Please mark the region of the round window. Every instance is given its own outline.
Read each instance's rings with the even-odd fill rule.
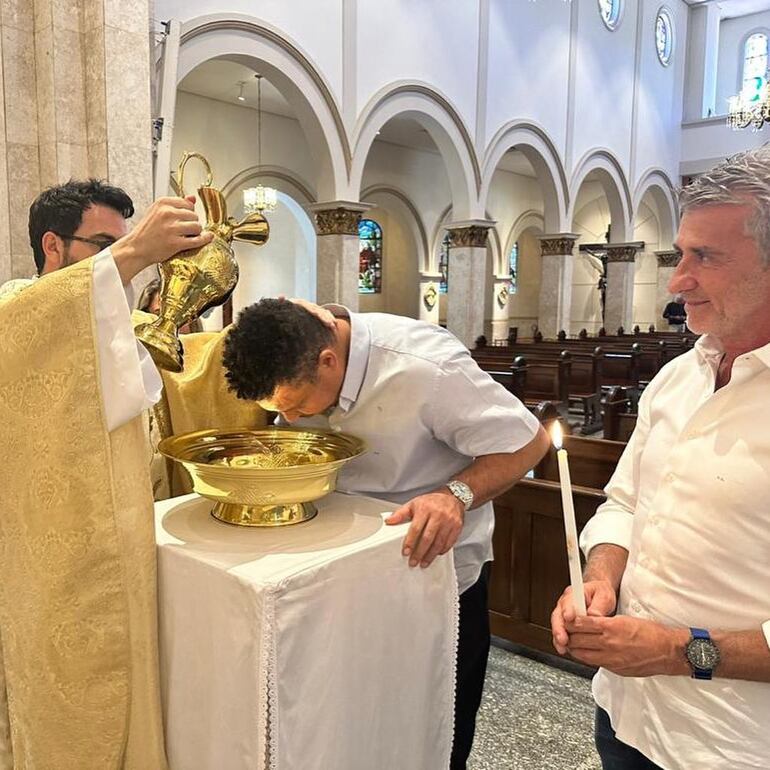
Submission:
[[[622,4],[622,0],[598,0],[600,14],[606,26],[611,30],[615,30],[618,26],[621,20]]]
[[[666,8],[661,8],[656,16],[655,29],[655,39],[657,55],[662,65],[666,66],[670,63],[673,47],[673,23],[669,12]]]

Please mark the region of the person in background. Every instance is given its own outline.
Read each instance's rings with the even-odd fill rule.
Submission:
[[[664,319],[668,320],[669,327],[683,334],[686,330],[686,323],[687,317],[685,309],[685,303],[682,296],[676,295],[665,307],[662,315]]]

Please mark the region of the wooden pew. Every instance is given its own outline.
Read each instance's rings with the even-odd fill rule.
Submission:
[[[550,613],[569,580],[560,492],[558,482],[524,479],[495,499],[495,527],[493,542],[495,558],[491,572],[489,594],[489,614],[492,633],[509,641],[551,654],[555,653],[551,642]],[[605,498],[600,490],[574,485],[573,492],[578,531],[582,529]]]
[[[604,438],[613,441],[628,441],[636,425],[637,413],[631,410],[631,402],[623,388],[615,387],[610,390],[604,405],[603,425],[604,429]]]
[[[603,353],[599,347],[589,351],[570,347],[566,352],[571,362],[567,387],[567,397],[569,404],[577,406],[584,421],[579,430],[583,433],[591,433],[601,429],[601,415],[600,402],[601,394],[600,381],[602,369]],[[484,361],[484,369],[497,356],[503,361],[506,350],[509,355],[523,355],[527,361],[540,360],[558,360],[567,347],[561,348],[556,345],[547,344],[517,343],[501,350],[498,348],[496,353],[483,350],[474,350],[474,356],[477,361]]]
[[[473,356],[478,365],[495,379],[508,387],[508,382],[512,382],[510,386],[521,390],[511,390],[528,408],[533,408],[542,401],[551,401],[556,407],[565,418],[568,406],[568,386],[571,368],[571,360],[569,354],[546,358],[532,358],[516,357],[510,367],[506,367],[507,356],[490,356],[486,349],[481,352],[473,351]],[[510,380],[504,375],[510,372],[515,374]],[[519,378],[523,376],[523,383]]]

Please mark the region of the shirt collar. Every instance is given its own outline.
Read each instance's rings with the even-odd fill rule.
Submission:
[[[694,348],[700,359],[705,363],[721,358],[724,353],[724,349],[719,339],[712,335],[708,334],[704,334],[696,340]],[[748,352],[748,355],[753,355],[767,367],[770,368],[770,343]]]
[[[367,369],[369,355],[370,337],[370,331],[368,326],[357,313],[349,313],[350,330],[350,344],[345,377],[341,389],[338,402],[339,407],[346,412],[353,406],[360,392]]]

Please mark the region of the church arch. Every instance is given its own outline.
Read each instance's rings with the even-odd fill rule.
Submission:
[[[533,123],[515,121],[505,125],[495,134],[486,151],[483,164],[480,198],[481,205],[486,206],[494,174],[503,157],[508,150],[515,149],[522,152],[534,169],[543,195],[545,228],[551,232],[565,231],[566,213],[569,197],[569,189],[563,165],[557,149],[544,130]]]
[[[211,59],[222,58],[243,63],[263,75],[276,86],[292,107],[318,163],[315,187],[320,200],[336,200],[349,198],[348,182],[351,154],[341,115],[330,88],[306,54],[282,33],[256,18],[239,14],[213,14],[195,18],[184,23],[181,30],[177,78],[177,84],[196,67]]]
[[[600,183],[605,193],[610,212],[612,231],[612,242],[619,243],[630,241],[632,224],[631,219],[633,208],[629,186],[622,168],[616,157],[609,150],[597,149],[586,154],[576,167],[570,186],[570,199],[567,222],[572,223],[576,212],[575,208],[581,186],[589,176]]]
[[[416,82],[401,82],[383,89],[373,96],[359,117],[354,134],[350,187],[351,194],[355,200],[359,199],[365,167],[373,143],[379,130],[394,117],[412,119],[426,130],[439,149],[449,181],[455,215],[459,219],[481,218],[483,211],[478,205],[478,191],[480,183],[480,173],[478,163],[470,136],[459,114],[446,97],[424,84]]]
[[[646,195],[650,195],[654,200],[656,205],[660,232],[661,248],[669,248],[675,237],[678,221],[678,209],[674,192],[674,186],[666,173],[660,169],[654,168],[647,171],[641,178],[636,187],[633,198],[634,219]]]

